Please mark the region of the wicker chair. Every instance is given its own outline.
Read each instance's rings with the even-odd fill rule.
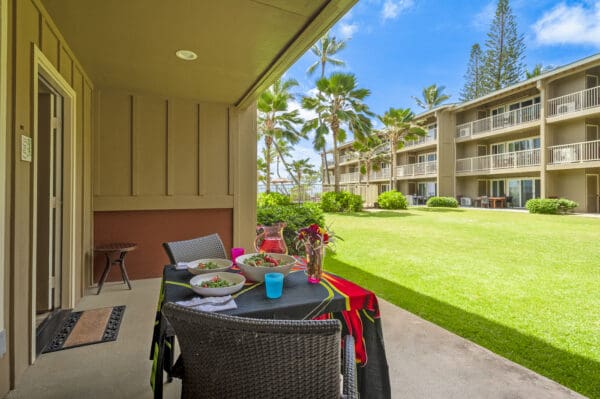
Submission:
[[[187,262],[204,258],[228,258],[223,243],[218,234],[212,234],[210,235],[189,240],[163,243],[163,246],[172,264],[176,264],[178,262]]]
[[[183,368],[182,398],[272,398],[357,398],[355,354],[353,336],[347,336],[345,340],[343,373],[343,396],[340,387],[340,373],[342,365],[340,355],[341,323],[337,320],[268,320],[236,317],[193,310],[169,302],[161,310],[174,329],[181,348]]]

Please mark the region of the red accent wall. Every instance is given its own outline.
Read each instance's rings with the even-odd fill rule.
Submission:
[[[94,245],[99,245],[114,242],[133,242],[138,244],[138,248],[128,254],[125,261],[128,274],[130,279],[139,279],[161,277],[164,265],[169,263],[168,258],[162,246],[162,242],[176,241],[190,239],[214,233],[218,233],[222,239],[228,254],[232,245],[233,221],[233,214],[231,209],[204,209],[200,210],[167,210],[145,211],[122,211],[94,212]],[[103,254],[96,254],[94,258],[94,281],[98,282],[105,266],[105,258]],[[121,274],[118,266],[112,266],[107,282],[121,280]]]

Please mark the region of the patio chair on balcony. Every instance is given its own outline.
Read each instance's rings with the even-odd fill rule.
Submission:
[[[243,318],[199,311],[168,303],[162,309],[163,314],[173,327],[180,344],[183,369],[182,398],[235,398],[250,397],[281,398],[340,398],[357,398],[357,394],[354,343],[352,336],[346,336],[343,355],[340,357],[341,323],[337,320],[274,320]],[[343,377],[340,384],[340,369]]]
[[[222,241],[217,233],[210,235],[188,240],[163,243],[163,246],[172,264],[176,264],[179,262],[188,262],[199,259],[208,258],[228,258]]]
[[[481,207],[484,208],[489,208],[489,197],[487,196],[482,196],[481,199]]]

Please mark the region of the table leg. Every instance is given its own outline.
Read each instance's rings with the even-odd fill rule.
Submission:
[[[110,254],[108,253],[105,254],[106,258],[106,265],[99,283],[98,292],[97,290],[97,295],[99,295],[104,284],[108,276],[111,265],[112,261],[111,263]]]
[[[123,280],[128,286],[130,290],[132,289],[125,266],[125,257],[127,253],[123,252],[120,257],[119,265],[121,270]]]

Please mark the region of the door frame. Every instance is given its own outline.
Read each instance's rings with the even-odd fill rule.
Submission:
[[[32,138],[33,144],[33,159],[32,198],[37,199],[37,179],[38,107],[38,80],[41,75],[63,99],[63,124],[62,128],[63,142],[63,168],[62,241],[61,306],[65,308],[74,308],[76,295],[75,266],[77,262],[76,255],[76,180],[77,171],[76,158],[76,92],[63,77],[36,45],[32,44],[33,66],[31,80],[32,91],[31,100],[32,104],[33,128]],[[31,306],[31,343],[30,360],[32,364],[35,360],[36,354],[35,348],[36,342],[36,273],[37,255],[36,245],[31,245],[31,293],[32,297]],[[32,212],[31,243],[37,243],[37,201],[33,200]]]
[[[588,186],[588,178],[593,175],[596,179],[596,195],[600,194],[600,174],[596,173],[586,173],[585,176],[585,212],[588,213],[588,203],[589,199]],[[600,202],[597,197],[596,202],[596,213],[600,213]]]
[[[6,204],[5,200],[6,196],[6,186],[7,182],[6,175],[6,146],[7,124],[8,120],[7,113],[7,75],[8,53],[7,49],[8,43],[7,39],[8,29],[8,19],[7,15],[8,9],[7,0],[0,0],[0,89],[0,129],[0,159],[3,159],[0,163],[0,290],[4,293],[4,284],[6,253],[5,249],[6,229]],[[5,326],[4,319],[4,294],[0,298],[0,334],[4,331]]]

